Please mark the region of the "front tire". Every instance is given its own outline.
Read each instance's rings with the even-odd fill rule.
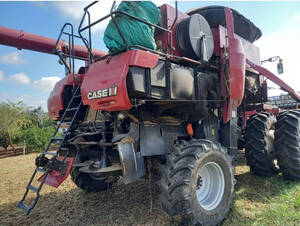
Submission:
[[[234,193],[234,168],[231,164],[232,160],[225,149],[219,144],[206,140],[194,140],[174,145],[172,153],[166,156],[167,160],[162,173],[162,178],[160,182],[160,188],[161,192],[160,197],[164,208],[169,215],[182,215],[184,223],[190,224],[213,225],[221,223],[226,216],[231,206]]]
[[[278,116],[278,120],[276,124],[275,137],[275,148],[276,154],[278,161],[279,167],[285,179],[295,180],[300,181],[300,110],[291,110],[283,112]]]

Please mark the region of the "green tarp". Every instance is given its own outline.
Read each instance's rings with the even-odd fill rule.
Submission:
[[[154,32],[155,28],[146,24],[130,18],[128,16],[119,14],[115,14],[115,19],[117,23],[129,46],[134,45],[140,45],[151,49],[156,50],[156,46],[154,38]],[[121,11],[137,17],[154,24],[157,24],[160,18],[160,14],[159,10],[155,4],[150,1],[123,1],[118,5],[117,11]],[[105,31],[104,36],[104,42],[109,51],[113,52],[126,49],[126,45],[122,39],[117,29],[112,20],[111,20],[108,25]]]

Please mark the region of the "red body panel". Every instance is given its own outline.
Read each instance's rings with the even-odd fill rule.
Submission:
[[[236,106],[240,105],[242,101],[244,96],[245,76],[245,65],[246,67],[244,50],[240,40],[238,39],[233,38],[229,38],[229,68],[230,72],[229,73],[230,95],[230,99],[236,101],[237,101]]]
[[[159,7],[160,9],[161,15],[164,15],[165,21],[162,22],[164,23],[163,26],[165,28],[170,29],[176,17],[176,9],[173,7],[167,4],[165,4]],[[176,30],[178,22],[187,17],[188,17],[188,15],[179,11],[178,10],[178,15],[177,20],[174,25],[172,33],[173,39],[173,46],[174,48],[173,55],[180,56],[181,56],[178,50],[176,42]],[[166,50],[170,50],[170,34],[167,32],[162,32],[154,38],[157,40],[161,40],[163,45],[163,49]],[[170,51],[167,52],[170,53]]]
[[[234,31],[233,18],[231,10],[227,6],[225,9],[225,14],[227,30],[227,38],[228,42],[227,46],[229,61],[229,67],[228,84],[225,80],[224,72],[224,66],[222,67],[221,74],[221,92],[223,95],[229,91],[229,92],[223,107],[223,122],[226,123],[230,120],[231,114],[231,108],[234,104],[237,108],[241,103],[244,96],[245,81],[246,59],[245,54],[241,40],[234,36]],[[225,58],[223,55],[225,52],[224,48],[226,45],[220,48],[221,52],[222,65],[225,65],[227,63]],[[221,41],[226,39],[222,36],[218,39]]]
[[[260,55],[259,48],[250,42],[235,34],[234,33],[234,38],[239,39],[241,42],[245,52],[246,58],[259,65],[261,61],[260,59]],[[213,37],[214,41],[214,53],[216,56],[220,56],[221,52],[221,50],[226,44],[227,29],[220,25],[219,26],[218,28],[212,28]]]
[[[64,109],[63,102],[63,92],[66,86],[72,86],[73,84],[73,77],[70,73],[68,76],[62,79],[56,83],[52,91],[51,92],[47,102],[48,112],[49,115],[52,120],[58,120],[60,116],[60,111]],[[83,75],[79,74],[75,74],[75,77],[77,81],[77,76],[80,84],[82,83],[82,79]]]
[[[130,66],[137,66],[145,68],[152,68],[157,65],[159,56],[156,54],[151,53],[140,50],[132,50],[113,57],[111,59],[99,61],[92,64],[87,72],[84,76],[81,88],[81,92],[84,105],[89,105],[95,110],[105,110],[109,111],[126,110],[130,109],[132,106],[128,97],[126,82],[127,74]],[[112,87],[117,87],[117,92],[113,95],[100,98],[89,99],[89,94],[99,91],[105,90]]]
[[[226,7],[225,10],[225,14],[227,30],[228,49],[229,65],[229,79],[228,83],[229,87],[229,96],[224,104],[223,109],[223,118],[224,124],[230,120],[231,112],[231,108],[233,104],[237,107],[240,105],[243,99],[244,95],[245,78],[246,60],[245,54],[241,40],[234,36],[234,28],[233,17],[232,13],[230,9]],[[221,88],[227,90],[227,87],[224,87],[224,81]]]
[[[51,54],[55,54],[55,50],[56,46],[55,45],[57,40],[55,39],[45,37],[37,35],[32,34],[18,30],[16,30],[0,26],[0,44],[15,47],[19,49],[26,49]],[[74,45],[74,55],[81,58],[88,59],[88,52],[85,46]],[[105,51],[97,50],[93,50],[94,57],[99,57],[103,56],[107,54]],[[63,52],[67,53],[67,48],[62,40],[60,43]]]
[[[74,163],[74,158],[72,157],[68,157],[66,160],[66,161],[68,164],[67,168],[64,174],[62,176],[58,171],[54,171],[54,170],[49,173],[45,181],[45,184],[56,188],[67,178],[71,171],[73,163]],[[38,179],[39,182],[41,182],[45,176],[45,174]],[[58,160],[62,161],[64,157],[62,156],[61,156],[57,158]]]

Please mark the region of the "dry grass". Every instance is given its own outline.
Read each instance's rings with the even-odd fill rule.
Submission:
[[[0,225],[64,225],[68,224],[75,225],[174,225],[178,224],[178,219],[172,219],[164,213],[160,205],[157,191],[152,193],[153,207],[150,212],[151,198],[147,180],[143,180],[127,185],[115,185],[112,190],[106,192],[93,194],[87,194],[76,187],[69,178],[57,189],[45,185],[42,191],[41,197],[35,209],[27,216],[20,210],[15,207],[22,196],[29,177],[34,169],[34,160],[37,154],[32,154],[25,156],[20,156],[0,159],[0,182]],[[300,184],[289,182],[283,180],[278,176],[268,179],[257,178],[249,174],[249,168],[243,164],[237,167],[237,193],[233,209],[230,213],[228,218],[223,225],[300,225]]]

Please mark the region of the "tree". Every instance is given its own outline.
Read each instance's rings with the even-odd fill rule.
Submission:
[[[8,140],[10,145],[13,149],[15,152],[15,149],[13,143],[13,137],[20,132],[20,129],[28,127],[30,123],[30,121],[27,116],[26,111],[29,109],[21,101],[17,103],[14,103],[9,101],[7,102],[0,103],[0,126],[2,133],[3,133],[8,135]]]
[[[41,107],[33,108],[29,107],[25,105],[21,102],[15,103],[8,101],[9,102],[0,103],[0,146],[7,148],[8,144],[15,150],[13,143],[22,143],[25,139],[29,148],[36,150],[41,150],[45,148],[55,130],[55,124],[50,118],[47,113],[44,112]]]
[[[41,107],[40,106],[33,109],[29,108],[28,109],[28,119],[30,120],[31,124],[40,127],[38,128],[50,127],[48,126],[52,127],[55,126],[55,123],[52,121],[47,113],[43,111]]]
[[[7,149],[7,148],[9,145],[9,138],[8,133],[2,130],[0,130],[0,146],[4,148],[6,151]]]
[[[55,128],[50,126],[42,128],[36,125],[33,125],[33,126],[23,131],[23,138],[26,139],[26,144],[28,148],[32,150],[33,149],[41,151],[46,147],[48,143],[54,132]]]

